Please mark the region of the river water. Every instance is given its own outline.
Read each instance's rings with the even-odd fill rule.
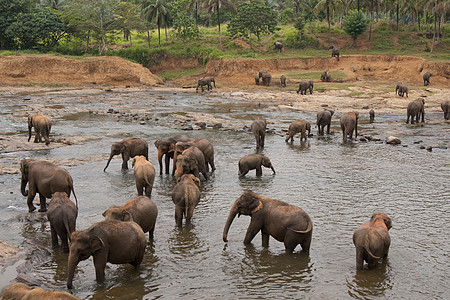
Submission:
[[[367,113],[361,116],[359,132],[364,135],[370,134],[384,139],[393,133],[403,141],[401,146],[393,146],[382,143],[356,141],[343,144],[338,115],[333,117],[332,130],[337,134],[321,137],[315,135],[303,144],[296,137],[293,144],[285,143],[283,135],[266,134],[266,146],[262,152],[270,158],[277,174],[263,168],[263,174],[259,179],[252,170],[243,178],[238,178],[237,162],[243,155],[255,152],[255,142],[252,134],[242,128],[258,116],[265,116],[269,122],[268,128],[280,133],[292,120],[308,120],[314,122],[316,112],[277,110],[267,102],[256,105],[218,97],[208,101],[201,94],[154,92],[150,95],[130,92],[126,94],[109,93],[115,100],[138,99],[127,103],[128,107],[145,109],[154,117],[169,112],[203,112],[235,122],[237,130],[221,130],[213,129],[186,131],[150,121],[144,125],[131,121],[117,121],[116,117],[83,113],[69,114],[54,121],[53,132],[56,136],[84,135],[97,137],[84,144],[68,146],[47,150],[1,153],[0,164],[14,164],[26,157],[41,159],[53,158],[87,160],[82,164],[65,168],[71,173],[79,201],[78,230],[82,230],[103,219],[102,212],[112,205],[121,205],[136,196],[132,169],[124,174],[120,172],[121,158],[114,158],[106,172],[102,172],[107,159],[89,161],[88,157],[109,153],[111,143],[129,137],[141,137],[149,143],[149,158],[157,171],[152,197],[159,209],[154,242],[148,243],[141,270],[135,271],[131,265],[107,265],[105,283],[97,284],[92,258],[80,263],[75,274],[73,295],[87,299],[296,299],[302,297],[317,299],[409,299],[435,299],[448,297],[450,281],[449,273],[450,150],[435,147],[430,153],[419,146],[437,145],[450,146],[450,135],[441,113],[428,113],[425,126],[404,125],[404,114],[376,115],[376,123],[369,125]],[[302,207],[315,223],[310,254],[301,253],[299,246],[291,256],[285,253],[283,244],[271,238],[269,248],[262,248],[260,233],[248,247],[242,243],[251,217],[243,216],[235,219],[230,229],[228,243],[222,242],[222,232],[231,204],[246,189]],[[191,226],[176,227],[171,192],[176,180],[170,175],[160,175],[154,140],[181,133],[196,138],[208,138],[214,146],[217,169],[208,181],[201,184],[201,201],[195,210]],[[43,289],[66,290],[66,255],[59,249],[51,249],[50,226],[45,220],[32,221],[16,217],[27,213],[26,199],[20,193],[20,174],[0,174],[0,238],[5,241],[20,244],[25,239],[35,239],[51,250],[46,261],[30,270],[30,275],[39,280]],[[384,212],[393,220],[389,258],[374,270],[356,271],[352,233],[359,225],[368,221],[374,212]],[[7,115],[23,103],[23,96],[10,95],[1,99],[2,113],[0,120],[3,129],[17,131],[19,139],[26,139],[26,125],[9,121]],[[67,107],[92,107],[100,110],[115,109],[118,102],[73,101],[72,97],[42,94],[41,99]],[[6,286],[16,275],[10,266],[0,274],[0,288]]]

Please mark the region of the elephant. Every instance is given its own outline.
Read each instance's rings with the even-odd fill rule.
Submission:
[[[273,174],[276,174],[275,170],[272,165],[270,159],[266,156],[262,154],[258,153],[254,153],[256,154],[249,154],[244,156],[240,159],[238,164],[239,170],[238,176],[242,177],[246,175],[249,171],[250,170],[256,169],[256,176],[262,176],[262,170],[261,166],[263,166],[269,168],[273,171]]]
[[[262,80],[262,84],[265,86],[269,86],[270,84],[271,79],[271,75],[272,74],[268,73],[259,72],[259,78],[263,79]]]
[[[282,87],[286,87],[286,77],[285,75],[281,75],[280,80],[280,86]]]
[[[51,119],[49,117],[42,114],[36,114],[28,116],[28,134],[29,132],[28,142],[30,141],[31,137],[31,131],[32,127],[34,127],[35,135],[34,143],[38,143],[42,142],[42,138],[44,138],[46,146],[47,145],[49,145],[50,141],[49,137],[52,125]]]
[[[445,120],[449,120],[450,118],[450,101],[445,101],[441,103],[441,109],[443,110],[444,114],[444,118]]]
[[[57,291],[50,291],[37,287],[31,287],[26,284],[21,282],[17,282],[3,288],[0,294],[0,299],[9,300],[28,300],[35,299],[58,300],[82,300],[79,298],[74,296],[67,292]]]
[[[310,135],[311,129],[311,127],[310,122],[304,121],[295,121],[290,124],[285,142],[288,142],[290,138],[290,142],[292,143],[294,139],[294,135],[300,132],[301,134],[300,141],[304,140],[303,139],[307,140],[307,136]],[[308,135],[306,135],[306,130],[308,131]]]
[[[155,176],[155,168],[144,156],[138,155],[134,157],[132,164],[134,168],[134,176],[137,190],[139,196],[142,196],[145,188],[145,195],[151,198],[151,194],[154,182]]]
[[[343,114],[340,119],[340,124],[343,135],[343,142],[346,142],[348,137],[352,138],[353,134],[353,131],[355,131],[355,140],[357,136],[357,128],[359,116],[359,112],[348,112],[344,114]]]
[[[297,95],[300,92],[301,95],[306,95],[307,90],[309,89],[311,95],[313,91],[313,81],[309,80],[304,80],[306,81],[301,81],[299,84],[299,89],[297,91]]]
[[[384,213],[374,213],[369,222],[364,223],[355,230],[353,236],[353,242],[356,248],[356,268],[359,270],[363,269],[364,260],[368,263],[368,268],[373,270],[381,258],[386,258],[388,254],[391,240],[388,232],[392,225],[391,219]]]
[[[303,251],[309,252],[312,236],[313,224],[307,213],[299,207],[291,205],[283,201],[268,198],[255,193],[250,190],[245,190],[242,194],[234,203],[231,208],[223,232],[223,241],[227,243],[229,229],[236,215],[240,216],[242,214],[251,216],[251,220],[244,239],[244,244],[250,244],[252,240],[260,230],[262,237],[262,247],[269,247],[269,235],[277,240],[284,243],[286,252],[291,254],[299,243]]]
[[[125,139],[119,142],[115,142],[111,147],[111,151],[110,156],[105,167],[103,171],[105,172],[110,163],[110,162],[115,155],[121,154],[123,159],[121,171],[123,172],[129,168],[127,163],[129,159],[134,157],[138,155],[143,155],[148,161],[148,144],[145,140],[138,138],[128,138],[130,139]]]
[[[403,97],[405,94],[407,98],[408,96],[408,87],[406,85],[402,84],[397,84],[396,89],[396,93],[401,97]]]
[[[176,143],[179,142],[185,142],[190,141],[190,138],[185,135],[175,135],[163,140],[159,139],[154,142],[155,147],[158,149],[158,160],[160,168],[160,174],[161,176],[163,171],[162,162],[162,157],[165,156],[165,166],[166,170],[165,173],[169,175],[169,169],[170,159],[174,157],[174,148]],[[175,162],[174,165],[175,167]]]
[[[206,180],[208,180],[209,176],[206,170],[206,166],[205,159],[203,152],[198,148],[194,146],[192,146],[182,152],[182,154],[177,157],[176,168],[176,178],[178,182],[183,174],[189,174],[189,173],[193,174],[197,177],[199,177],[199,173],[202,173]]]
[[[216,87],[215,82],[215,78],[213,77],[203,77],[199,79],[198,82],[196,90],[197,93],[200,86],[202,90],[203,93],[204,91],[204,86],[208,86],[207,87],[208,92],[211,88],[212,91],[212,84],[210,83],[214,83],[214,87]]]
[[[330,50],[331,48],[332,52],[331,57],[336,57],[338,62],[339,60],[340,52],[339,48],[338,48],[334,46],[331,46],[327,49]]]
[[[72,191],[78,206],[77,198],[74,191],[73,180],[71,176],[67,170],[61,167],[55,165],[47,161],[30,159],[22,159],[20,165],[20,170],[22,174],[21,181],[21,191],[22,195],[27,197],[27,203],[29,212],[33,212],[36,208],[33,204],[33,200],[38,192],[40,199],[40,207],[39,212],[47,212],[46,203],[46,198],[50,199],[55,192],[65,192],[69,198]],[[25,189],[27,184],[28,183],[28,190]]]
[[[254,78],[255,78],[255,84],[258,85],[260,84],[260,79],[259,74],[256,74]]]
[[[192,174],[183,174],[178,182],[173,189],[172,194],[172,199],[175,205],[175,220],[178,227],[182,227],[182,220],[184,215],[186,219],[186,223],[189,224],[193,215],[194,208],[196,207],[200,200],[200,191],[199,189],[200,181],[197,177]]]
[[[318,135],[324,135],[324,129],[326,125],[327,127],[327,134],[330,134],[330,130],[332,115],[333,117],[334,111],[332,110],[322,110],[317,113],[317,120],[316,124],[318,128]]]
[[[275,50],[279,50],[280,54],[282,52],[283,44],[283,43],[278,41],[274,43],[274,46]]]
[[[424,111],[425,101],[422,97],[412,101],[408,104],[407,109],[407,120],[406,122],[408,125],[410,117],[411,117],[411,124],[414,124],[414,117],[416,118],[416,122],[418,123],[421,115],[422,122],[424,122]]]
[[[375,114],[374,110],[372,108],[369,112],[370,123],[373,123],[374,122]]]
[[[133,221],[139,225],[144,233],[149,232],[149,240],[154,240],[154,231],[157,218],[158,214],[158,209],[154,202],[147,196],[139,196],[135,198],[128,201],[122,206],[111,206],[102,214],[108,222],[109,220],[124,221]]]
[[[54,192],[51,200],[49,203],[47,213],[47,217],[50,223],[51,231],[52,246],[57,248],[58,244],[58,235],[61,240],[61,242],[64,252],[69,252],[68,244],[68,240],[76,228],[76,222],[78,211],[78,209],[72,201],[70,200],[65,192]]]
[[[211,166],[211,170],[215,172],[214,155],[214,149],[212,145],[209,140],[204,138],[200,139],[196,139],[191,141],[183,142],[178,142],[175,144],[174,157],[173,155],[174,167],[171,175],[175,175],[177,157],[185,150],[192,146],[194,146],[201,150],[203,154],[205,159],[205,163],[206,171],[209,172],[209,166]]]
[[[267,122],[265,118],[261,118],[261,119],[254,120],[251,125],[251,131],[253,132],[256,142],[256,149],[258,150],[264,148],[266,130]]]
[[[326,82],[330,82],[331,80],[331,75],[329,71],[328,70],[324,71],[321,75],[320,79],[322,80],[320,81]]]
[[[428,72],[427,72],[423,74],[424,86],[428,86],[430,83],[430,78],[432,75],[432,73]]]
[[[105,275],[105,270],[107,262],[115,264],[124,264],[128,263],[138,269],[143,259],[147,242],[144,232],[137,223],[130,221],[126,222],[114,220],[106,220],[94,224],[86,230],[72,232],[71,241],[68,263],[67,289],[73,289],[73,280],[76,267],[80,261],[88,259],[92,255],[95,268],[96,280],[100,283],[104,281]]]

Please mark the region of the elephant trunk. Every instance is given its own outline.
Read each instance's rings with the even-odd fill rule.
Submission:
[[[229,215],[224,228],[223,235],[223,241],[226,242],[228,241],[227,237],[229,229],[234,219],[238,213],[239,211],[237,206],[235,202],[230,210]]]
[[[158,149],[158,160],[160,168],[160,175],[162,175],[162,159],[163,153],[161,149]]]
[[[74,275],[75,269],[79,261],[77,256],[71,252],[68,259],[68,270],[67,287],[68,289],[72,289],[74,288],[72,283]]]
[[[27,195],[28,197],[28,190],[25,189],[28,181],[26,177],[23,175],[22,174],[21,185],[21,191],[22,195],[26,197]]]
[[[104,169],[103,171],[105,172],[110,163],[110,162],[112,159],[114,155],[112,154],[111,154],[107,162],[107,164]]]
[[[272,172],[273,170],[273,174],[276,174],[276,172],[274,168],[273,167],[272,165],[271,168]]]
[[[31,124],[28,124],[28,134],[29,132],[28,142],[29,142],[31,138],[31,133],[32,135],[31,131],[31,127],[32,128]]]

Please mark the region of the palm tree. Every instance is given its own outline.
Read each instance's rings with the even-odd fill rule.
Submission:
[[[334,15],[336,9],[341,6],[341,0],[320,0],[314,8],[314,12],[315,12],[317,16],[320,12],[325,11],[326,13],[326,17],[328,24],[330,37],[331,35],[331,26],[330,19],[332,15]]]
[[[235,5],[234,4],[234,0],[205,0],[202,5],[203,8],[211,12],[217,11],[218,30],[219,34],[219,43],[220,49],[222,49],[221,38],[221,31],[220,24],[221,26],[220,17],[220,9],[224,6],[231,10],[235,11],[237,10]]]
[[[155,21],[158,29],[158,44],[161,48],[161,43],[160,32],[161,26],[166,27],[169,22],[170,22],[171,16],[170,10],[168,4],[165,0],[147,0],[142,2],[141,6],[142,8],[142,13],[144,17],[145,17],[147,21],[151,22]]]

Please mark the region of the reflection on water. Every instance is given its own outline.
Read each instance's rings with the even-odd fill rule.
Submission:
[[[375,270],[361,270],[357,271],[351,281],[347,281],[348,292],[351,297],[359,299],[378,298],[382,298],[386,297],[386,291],[390,290],[394,287],[391,279],[389,259],[385,259]]]

